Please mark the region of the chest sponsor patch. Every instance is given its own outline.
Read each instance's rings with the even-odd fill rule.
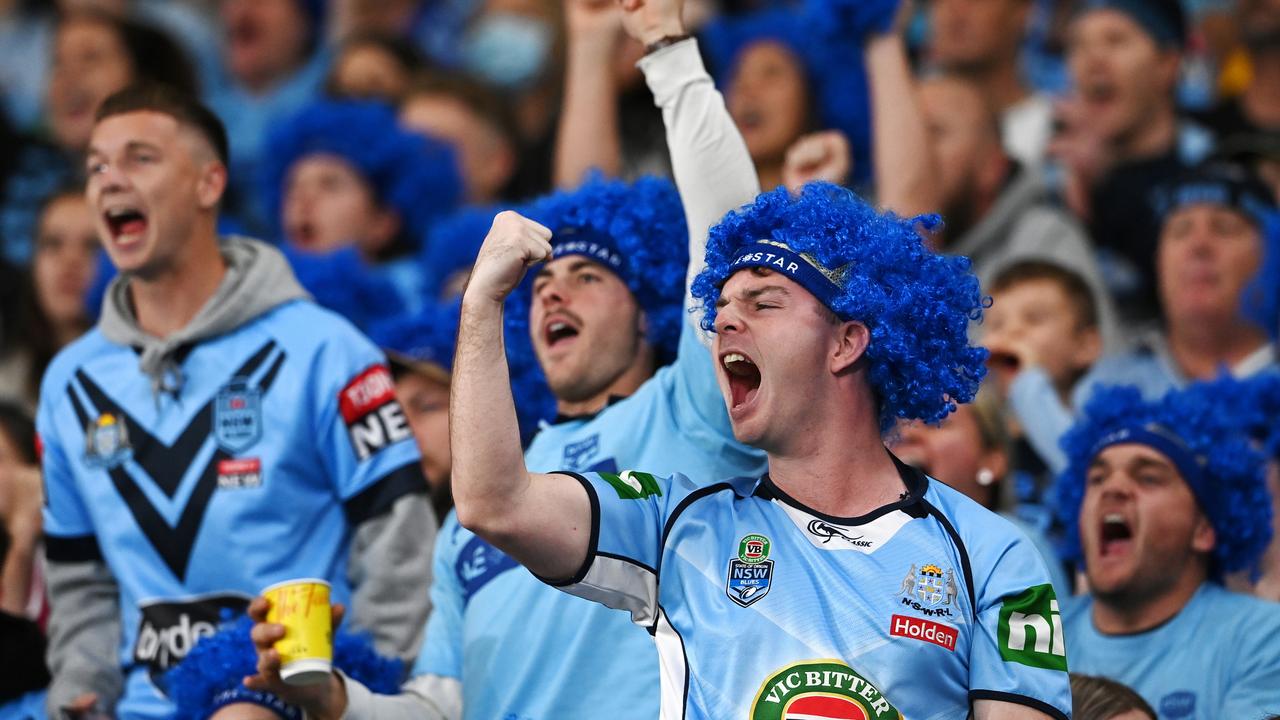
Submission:
[[[164,692],[161,679],[165,672],[180,662],[200,639],[214,634],[222,621],[245,611],[251,598],[247,595],[236,593],[222,593],[175,601],[156,601],[141,605],[139,625],[133,651],[134,661],[147,667],[152,681]]]
[[[1161,717],[1173,720],[1178,720],[1194,716],[1196,707],[1196,693],[1186,690],[1180,690],[1168,694],[1161,698],[1158,709]]]
[[[479,537],[472,537],[459,553],[455,568],[457,578],[462,589],[464,605],[482,588],[504,572],[519,567],[514,560],[490,544]]]
[[[866,554],[870,554],[890,540],[912,517],[901,511],[891,512],[861,525],[843,525],[819,518],[783,502],[776,502],[786,513],[813,546],[823,550],[836,551],[852,550]]]
[[[396,399],[391,374],[385,365],[378,364],[369,367],[354,378],[339,394],[339,409],[347,428],[358,460],[363,461],[388,446],[411,437],[411,431],[402,409]]]
[[[749,715],[750,720],[901,720],[901,714],[883,695],[880,690],[842,661],[833,659],[822,659],[799,662],[782,668],[766,679],[758,690]]]
[[[998,618],[997,638],[1002,659],[1007,662],[1015,662],[1033,667],[1063,671],[1067,670],[1065,643],[1058,603],[1052,584],[1034,585],[1023,592],[1004,598]]]
[[[217,482],[219,488],[230,489],[243,489],[260,487],[262,483],[261,468],[261,462],[259,458],[232,458],[218,461],[217,470]]]
[[[925,619],[894,614],[890,619],[890,636],[914,639],[934,644],[954,652],[958,636],[957,629],[944,624]]]

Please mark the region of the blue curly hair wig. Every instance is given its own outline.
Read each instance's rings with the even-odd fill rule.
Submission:
[[[813,129],[836,129],[842,131],[850,141],[854,157],[854,181],[864,182],[871,178],[871,135],[868,87],[864,64],[862,39],[872,32],[883,32],[891,26],[899,5],[899,0],[805,0],[797,6],[788,4],[769,6],[749,13],[721,16],[706,25],[700,36],[719,87],[725,90],[744,52],[756,44],[768,41],[777,42],[789,50],[800,62],[807,82],[810,99]]]
[[[416,246],[434,221],[454,210],[462,199],[462,183],[453,149],[448,144],[400,129],[392,107],[377,102],[324,100],[313,103],[273,129],[267,142],[261,188],[272,228],[279,236],[282,206],[290,170],[300,160],[310,155],[323,154],[336,156],[348,162],[369,184],[377,201],[383,206],[395,210],[403,225],[402,234]]]
[[[301,718],[301,713],[271,696],[247,690],[241,683],[244,677],[256,674],[257,656],[250,635],[252,620],[245,614],[229,621],[213,635],[200,639],[184,659],[164,675],[163,682],[174,705],[173,720],[204,720],[225,705],[235,702],[251,702],[269,707],[286,717]],[[333,636],[333,665],[374,692],[381,694],[397,694],[406,669],[402,660],[381,656],[373,647],[371,637],[363,633],[352,633],[340,627]]]
[[[967,258],[938,255],[925,247],[916,226],[935,227],[938,216],[901,218],[890,212],[881,212],[847,189],[820,182],[807,184],[797,196],[782,188],[759,195],[753,203],[730,213],[710,230],[705,269],[695,278],[692,294],[704,304],[703,328],[713,332],[718,299],[724,282],[750,259],[753,248],[779,249],[804,258],[795,264],[818,266],[837,277],[823,297],[801,279],[797,279],[841,319],[860,321],[869,327],[869,380],[879,399],[879,426],[887,433],[899,419],[939,422],[959,404],[972,401],[985,374],[986,349],[969,345],[968,324],[980,319],[985,302]]]
[[[558,192],[536,199],[524,209],[523,214],[553,230],[552,246],[557,255],[569,238],[591,236],[612,245],[616,268],[604,260],[600,264],[618,275],[630,290],[647,318],[647,338],[661,365],[674,357],[684,316],[683,307],[685,278],[688,264],[687,228],[680,197],[671,181],[647,176],[630,183],[593,174],[577,189]],[[529,328],[533,272],[511,296],[505,313],[509,356],[520,367],[537,366],[536,360],[521,356],[533,353]]]
[[[1266,330],[1273,341],[1280,341],[1280,212],[1271,212],[1264,218],[1262,229],[1264,246],[1262,266],[1257,275],[1244,292],[1243,300],[1246,316],[1251,320]]]
[[[399,357],[415,362],[433,364],[447,373],[451,373],[460,315],[460,299],[447,303],[429,303],[416,313],[386,317],[372,324],[368,332],[370,339],[395,359]]]
[[[1271,504],[1263,473],[1264,464],[1236,411],[1245,408],[1231,401],[1242,397],[1240,385],[1228,379],[1172,391],[1158,401],[1145,401],[1137,388],[1129,386],[1100,387],[1086,405],[1082,417],[1061,440],[1069,464],[1057,480],[1057,511],[1065,529],[1062,545],[1064,559],[1080,562],[1084,559],[1078,525],[1089,465],[1105,447],[1122,442],[1146,443],[1171,458],[1187,481],[1202,511],[1215,530],[1217,542],[1211,557],[1211,576],[1219,580],[1226,573],[1255,567],[1271,537]]]
[[[399,311],[400,297],[398,289],[387,277],[371,271],[355,247],[349,247],[328,253],[306,253],[285,246],[281,248],[290,264],[298,281],[313,297],[316,303],[341,315],[364,332],[388,313]]]
[[[418,259],[423,268],[426,279],[425,291],[429,297],[438,300],[448,300],[443,295],[450,280],[456,273],[468,270],[473,264],[496,215],[507,208],[492,206],[467,206],[434,224],[428,233],[427,240],[419,254]]]

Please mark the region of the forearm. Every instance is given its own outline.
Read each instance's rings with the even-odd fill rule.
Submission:
[[[47,580],[51,609],[48,630],[48,665],[53,678],[46,703],[51,716],[57,718],[59,708],[68,704],[84,693],[96,693],[103,707],[111,708],[122,691],[123,681],[118,655],[121,636],[118,587],[107,566],[100,561],[70,563],[48,562]]]
[[[418,653],[422,639],[422,631],[431,607],[428,593],[432,571],[432,552],[437,526],[427,495],[422,492],[399,497],[387,513],[366,521],[357,528],[350,552],[349,573],[353,588],[351,618],[356,626],[370,631],[380,652],[410,661]]]
[[[568,47],[564,93],[555,152],[555,186],[562,188],[576,187],[590,168],[599,168],[605,175],[618,176],[621,166],[621,154],[615,81],[610,64],[612,46],[598,37],[571,39]]]
[[[640,67],[663,115],[674,176],[685,210],[689,236],[689,267],[686,287],[703,267],[708,230],[729,211],[752,201],[760,191],[759,182],[747,147],[702,62],[696,41],[691,38],[653,53],[640,60]]]
[[[865,58],[870,89],[875,185],[878,204],[904,217],[938,211],[938,189],[934,180],[934,160],[921,110],[917,102],[914,83],[907,61],[904,43],[898,33],[871,35],[866,41]]]
[[[35,532],[18,528],[12,529],[10,536],[11,543],[3,559],[3,570],[0,574],[0,611],[17,616],[25,616],[30,595],[35,557],[38,547],[38,524]]]

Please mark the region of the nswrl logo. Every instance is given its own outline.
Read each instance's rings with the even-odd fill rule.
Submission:
[[[1016,662],[1033,667],[1063,671],[1067,670],[1065,644],[1060,613],[1054,590],[1050,584],[1041,584],[1029,588],[1003,601],[999,616],[997,638],[1002,659],[1008,662]]]

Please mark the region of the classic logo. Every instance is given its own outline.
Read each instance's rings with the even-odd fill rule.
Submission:
[[[873,547],[872,541],[864,539],[863,535],[853,535],[844,528],[818,519],[812,519],[807,526],[807,530],[810,534],[819,538],[824,545],[837,538],[846,544],[856,548],[864,549]]]
[[[358,375],[339,394],[339,407],[358,458],[362,462],[382,449],[395,443],[411,437],[411,430],[400,406],[395,398],[393,381],[386,365],[373,365]]]
[[[999,615],[997,636],[1001,657],[1007,662],[1016,662],[1033,667],[1067,671],[1064,635],[1056,596],[1051,585],[1047,583],[1031,587],[1022,592],[1003,601]]]
[[[740,540],[737,557],[730,560],[726,585],[726,593],[731,600],[742,607],[746,607],[762,599],[770,590],[774,561],[768,559],[771,544],[768,538],[759,534],[748,534]]]
[[[217,464],[217,483],[219,488],[230,489],[240,489],[260,487],[262,483],[261,472],[261,462],[259,458],[238,458],[221,460]]]
[[[587,461],[598,452],[600,441],[599,434],[594,434],[587,438],[564,445],[563,453],[563,464],[564,468],[577,471],[582,469]]]
[[[902,716],[877,688],[842,661],[833,659],[822,659],[799,662],[780,669],[764,681],[757,693],[749,715],[750,720],[900,720]]]
[[[153,681],[159,686],[161,676],[185,657],[200,638],[214,635],[223,619],[242,612],[246,609],[251,598],[247,595],[226,593],[203,596],[179,602],[163,601],[145,604],[140,607],[140,620],[133,652],[134,661],[146,666]]]
[[[902,604],[930,617],[953,617],[951,606],[955,603],[958,592],[953,570],[949,568],[944,571],[938,564],[926,564],[918,568],[914,563],[908,571],[898,592]]]
[[[652,474],[628,470],[618,474],[602,471],[598,473],[600,477],[612,486],[620,499],[629,500],[641,499],[652,496],[662,496],[661,487]]]
[[[959,632],[954,628],[944,624],[925,619],[894,614],[891,618],[890,629],[890,635],[900,637],[915,639],[934,644],[954,652]]]
[[[126,424],[123,419],[111,413],[103,413],[86,428],[86,448],[85,455],[86,463],[95,468],[110,468],[119,464],[131,454],[132,450],[129,440]]]
[[[249,385],[247,378],[234,378],[219,391],[215,399],[213,417],[213,427],[216,443],[230,454],[237,454],[249,448],[262,437],[262,428],[261,390]]]

